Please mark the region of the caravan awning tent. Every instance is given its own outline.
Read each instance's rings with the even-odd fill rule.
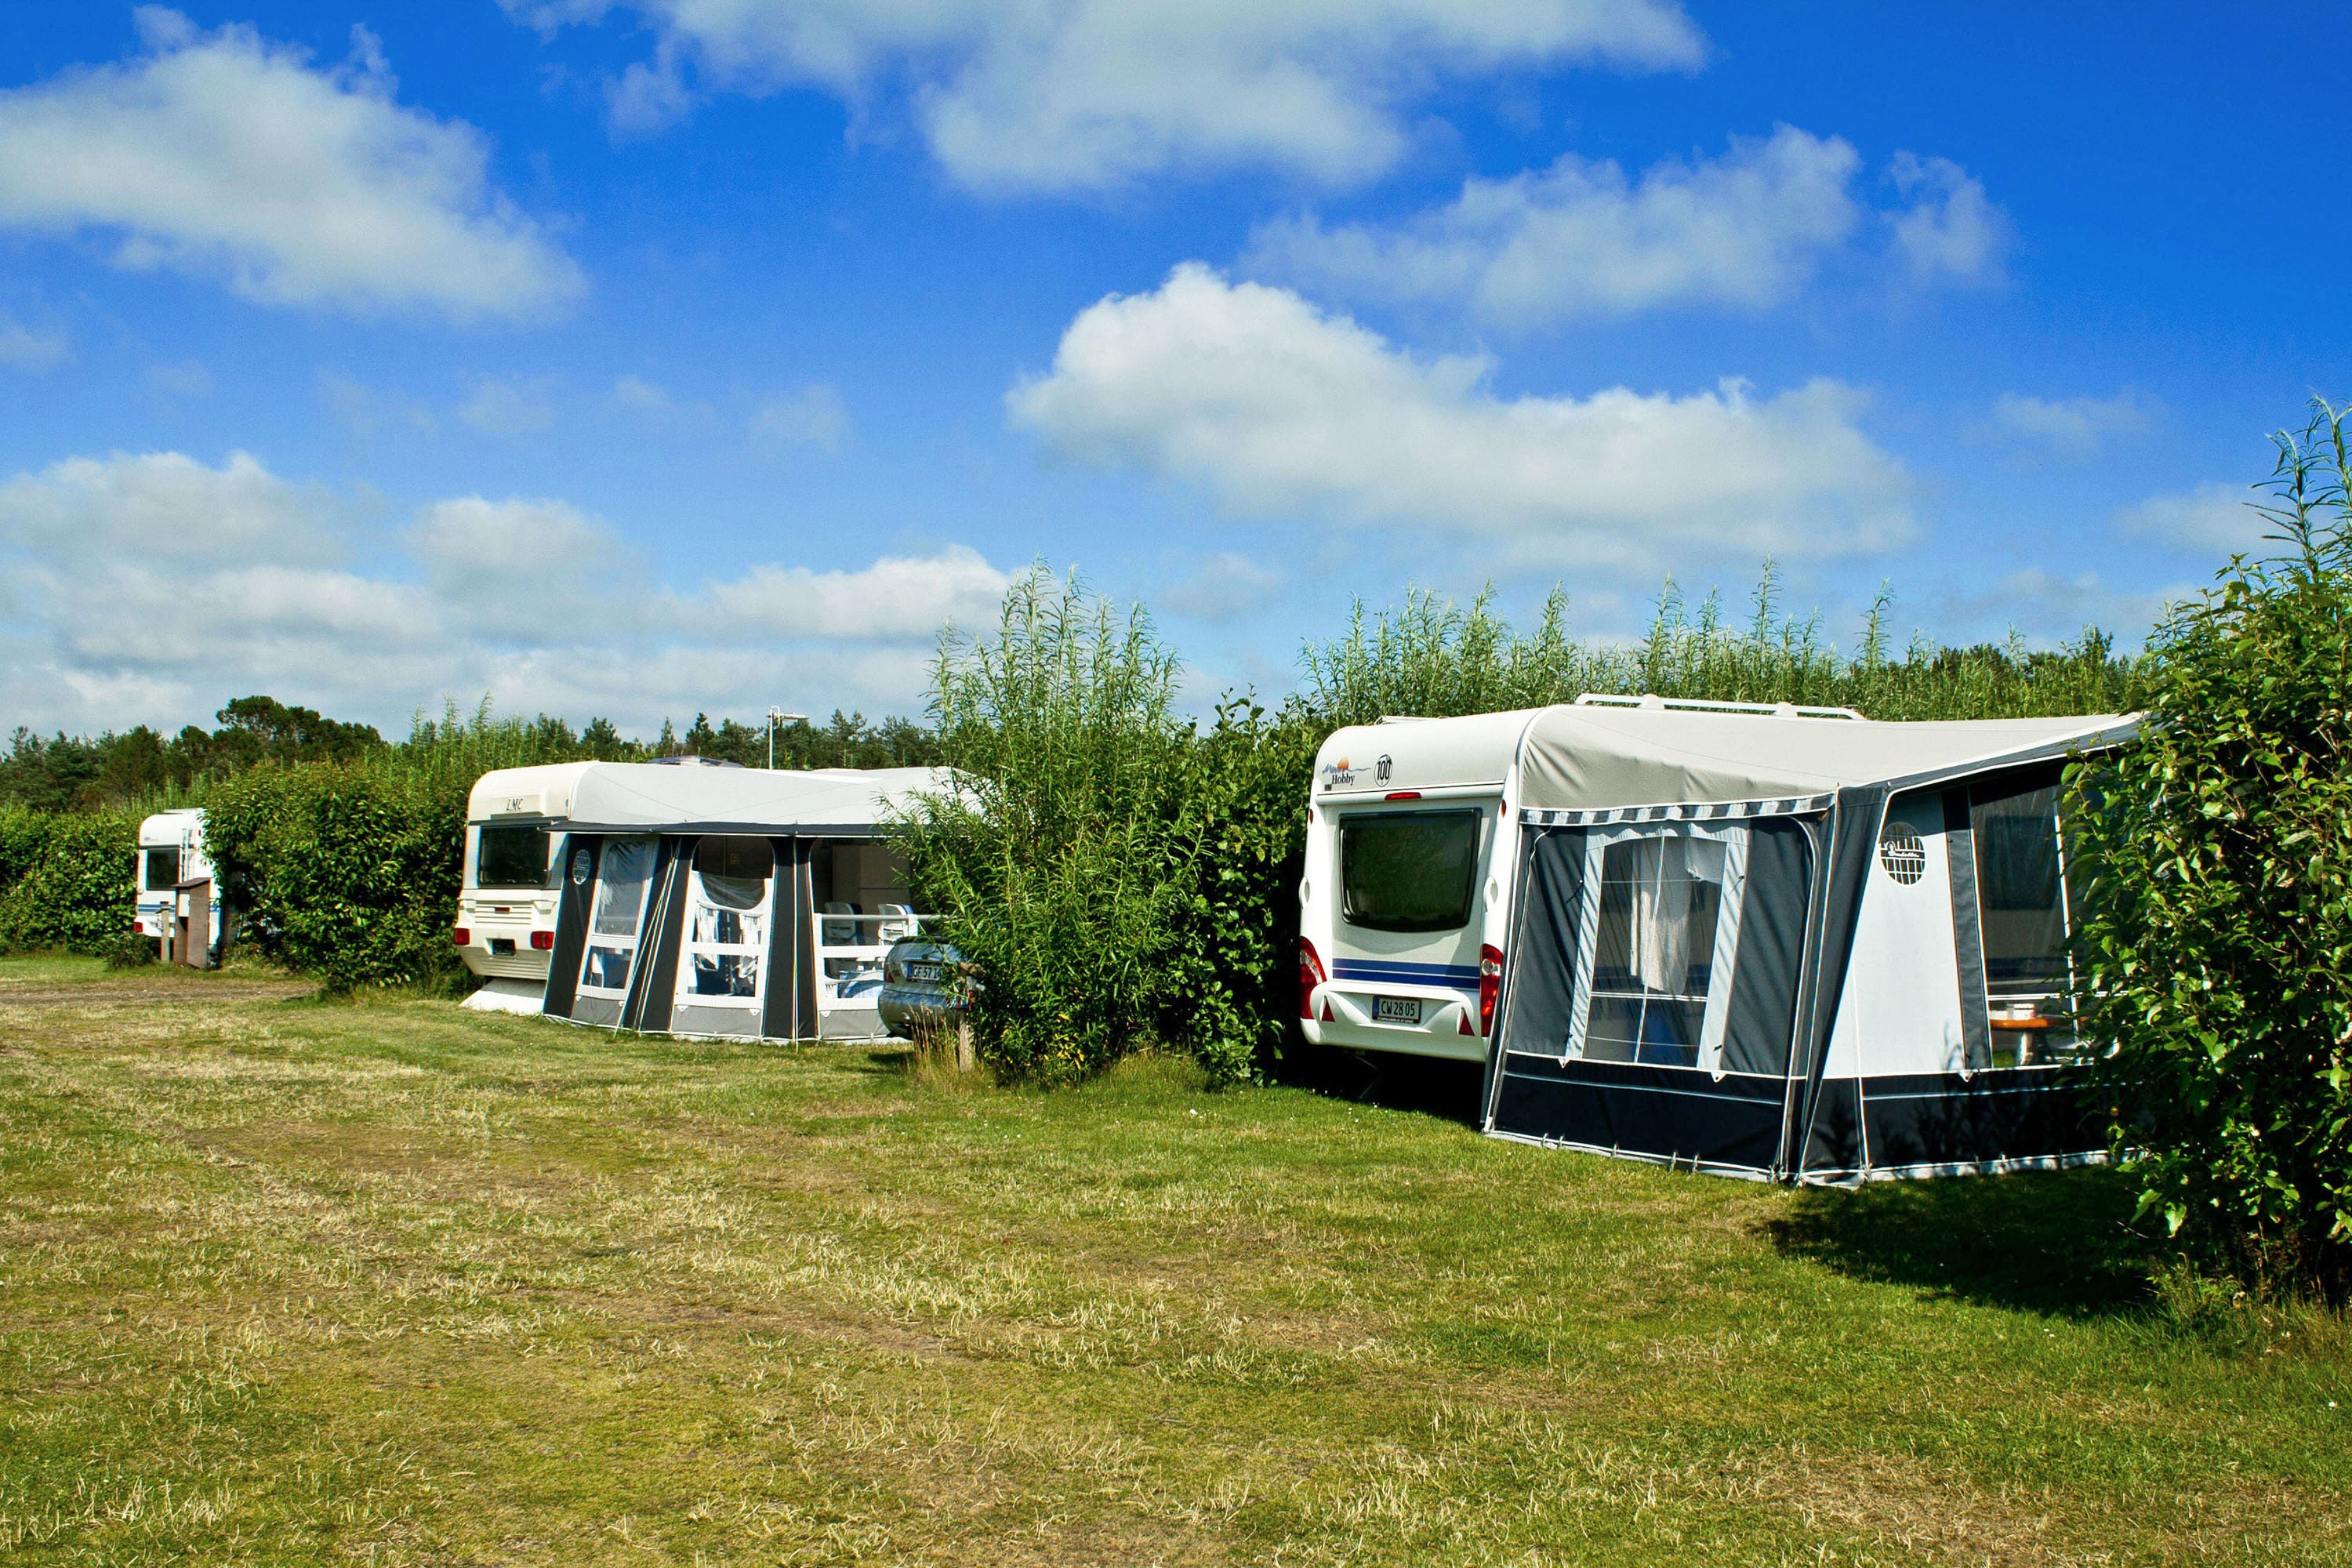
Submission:
[[[1532,715],[1520,747],[1522,808],[1586,813],[1650,805],[1690,806],[1801,800],[1821,806],[1840,789],[1878,787],[1892,791],[1993,770],[2049,762],[2115,743],[2136,731],[2137,720],[2120,715],[1933,722],[1881,722],[1793,710],[1785,713],[1580,704],[1545,709]]]
[[[2128,740],[2138,721],[2129,715],[1896,724],[1819,713],[1709,710],[1652,701],[1641,706],[1590,702],[1528,713],[1512,757],[1519,825],[1507,970],[1488,1063],[1486,1126],[1493,1133],[1740,1173],[1815,1181],[2076,1162],[2104,1146],[2063,1070],[2081,1055],[2063,1019],[2072,899],[2059,803],[2062,763]],[[1400,724],[1397,739],[1430,744],[1445,720]]]
[[[889,823],[924,795],[953,792],[954,775],[937,769],[770,771],[709,766],[596,763],[583,769],[572,786],[562,858],[561,894],[542,1011],[574,1022],[684,1035],[789,1039],[877,1032],[869,992],[879,985],[881,956],[890,941],[917,930],[903,871],[880,838]]]

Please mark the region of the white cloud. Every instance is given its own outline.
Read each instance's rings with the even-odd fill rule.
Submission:
[[[2109,438],[2144,433],[2162,407],[2127,387],[2112,397],[2082,396],[2056,399],[2005,392],[1996,398],[1990,413],[1993,431],[2017,440],[2040,445],[2068,455],[2087,456]]]
[[[581,292],[579,269],[489,181],[488,141],[472,126],[402,106],[375,40],[355,28],[353,58],[340,66],[313,68],[305,53],[235,25],[205,35],[177,13],[148,6],[136,12],[145,51],[121,64],[69,69],[43,82],[0,92],[0,227],[112,236],[114,263],[131,269],[163,268],[222,279],[243,298],[272,304],[436,308],[460,318],[536,314]]]
[[[21,371],[34,372],[49,369],[70,357],[70,342],[63,331],[43,332],[27,328],[12,316],[0,313],[0,366]]]
[[[2245,486],[2210,481],[2185,491],[2149,498],[2120,511],[2115,521],[2122,531],[2190,551],[2232,553],[2256,551],[2269,525],[2252,508],[2252,494]]]
[[[1185,264],[1152,294],[1108,298],[1081,312],[1064,335],[1050,374],[1019,383],[1007,396],[1012,419],[1078,463],[1124,467],[1206,488],[1229,512],[1272,518],[1454,531],[1498,537],[1522,557],[1649,567],[1692,552],[1822,556],[1884,548],[1909,538],[1908,474],[1854,425],[1864,395],[1828,380],[1759,398],[1736,382],[1680,397],[1616,387],[1585,397],[1500,397],[1489,390],[1484,357],[1416,362],[1345,316],[1327,315],[1286,289],[1228,282],[1201,264]]]
[[[1898,152],[1889,175],[1899,194],[1911,204],[1903,211],[1887,215],[1896,250],[1916,281],[1946,280],[1967,283],[1994,283],[2002,277],[2001,258],[2011,237],[2008,217],[1989,198],[1982,184],[1957,163],[1942,157],[1921,158],[1908,152]]]
[[[191,359],[173,362],[162,362],[148,366],[147,376],[150,388],[167,396],[188,399],[209,396],[215,383],[210,372],[201,362]]]
[[[852,421],[838,390],[824,384],[812,384],[794,393],[768,399],[754,413],[750,425],[754,438],[783,447],[815,447],[829,453],[837,452],[852,429]]]
[[[967,628],[993,620],[1012,578],[967,546],[950,546],[927,557],[887,557],[856,572],[814,572],[803,567],[759,566],[737,580],[710,584],[701,597],[712,616],[740,632],[835,637],[922,637],[951,621]]]
[[[388,427],[400,426],[420,433],[431,432],[438,424],[432,411],[421,401],[401,392],[373,387],[341,373],[330,370],[320,372],[318,383],[319,395],[341,422],[358,437],[372,437]]]
[[[1250,269],[1321,281],[1360,298],[1464,301],[1490,323],[1528,328],[1580,317],[1620,317],[1667,305],[1712,304],[1756,310],[1783,301],[1810,280],[1823,257],[1844,244],[1859,226],[1861,210],[1849,191],[1861,160],[1850,143],[1781,125],[1768,141],[1735,138],[1725,157],[1689,163],[1669,159],[1631,179],[1617,163],[1564,155],[1549,168],[1502,180],[1472,177],[1455,201],[1392,229],[1354,225],[1328,230],[1309,216],[1264,226],[1253,237]]]
[[[632,374],[624,374],[616,379],[611,396],[615,405],[650,413],[665,413],[674,410],[677,405],[674,397],[667,389]]]
[[[2126,589],[2111,584],[2095,571],[2067,575],[2036,566],[2012,571],[1983,592],[1946,595],[1939,600],[1937,618],[1950,629],[1945,634],[1955,640],[2000,637],[2013,628],[2038,627],[2056,635],[2052,640],[2072,637],[2095,626],[2127,647],[2138,646],[2175,604],[2196,598],[2198,589],[2186,584],[2151,590]]]
[[[215,469],[177,452],[69,458],[0,484],[0,546],[13,545],[39,556],[102,562],[110,558],[330,562],[342,557],[341,506],[322,488],[290,483],[268,472],[253,456],[239,450]]]
[[[459,419],[478,430],[494,436],[509,437],[542,432],[551,427],[555,418],[549,396],[551,378],[512,379],[485,378],[478,383],[472,395],[457,410]]]
[[[834,91],[862,112],[877,96],[903,86],[932,152],[955,178],[972,187],[1019,190],[1101,189],[1166,170],[1265,166],[1331,184],[1358,182],[1391,167],[1409,144],[1411,110],[1444,79],[1592,62],[1625,70],[1693,69],[1705,59],[1705,40],[1675,0],[1291,0],[1280,5],[1171,4],[1164,0],[1070,0],[1010,6],[996,0],[633,0],[625,6],[655,24],[656,52],[616,82],[610,99],[616,124],[638,129],[672,121],[692,104],[698,87],[762,94],[805,84]],[[616,7],[610,0],[502,0],[509,13],[543,28],[600,18]]]
[[[406,528],[362,533],[355,508],[330,490],[278,478],[248,454],[233,454],[217,468],[171,452],[68,459],[0,485],[0,729],[20,722],[79,731],[144,721],[171,727],[208,713],[227,697],[258,689],[397,731],[414,710],[489,691],[503,709],[560,712],[576,723],[598,713],[646,732],[700,711],[751,715],[780,700],[819,713],[836,706],[908,712],[919,703],[934,635],[946,619],[982,624],[992,616],[1010,575],[964,546],[884,557],[860,568],[829,570],[753,561],[717,579],[667,586],[654,562],[604,521],[558,499],[456,497],[424,505]]]
[[[1328,228],[1310,215],[1265,224],[1253,236],[1245,264],[1252,273],[1311,281],[1360,299],[1463,305],[1487,324],[1517,331],[1683,305],[1760,310],[1782,303],[1807,287],[1825,262],[1849,252],[1865,211],[1852,191],[1862,160],[1851,143],[1782,124],[1766,140],[1735,137],[1722,158],[1660,161],[1633,178],[1616,162],[1564,154],[1549,168],[1499,180],[1472,176],[1454,201],[1393,226],[1351,225]],[[1943,160],[1927,166],[1903,153],[1895,167],[1919,204],[1881,216],[1893,225],[1913,275],[1979,276],[1998,247],[1998,220],[1979,184]]]
[[[1238,619],[1261,606],[1286,583],[1283,574],[1261,562],[1232,552],[1221,552],[1198,563],[1195,568],[1158,597],[1177,613],[1212,623]]]

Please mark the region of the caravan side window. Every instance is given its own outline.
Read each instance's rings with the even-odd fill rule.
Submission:
[[[1339,826],[1343,919],[1358,928],[1404,932],[1454,931],[1468,922],[1475,888],[1482,811],[1475,809],[1390,811],[1344,814]]]
[[[1669,830],[1643,829],[1591,836],[1578,950],[1579,970],[1567,1053],[1588,1060],[1715,1069],[1719,1063],[1737,937],[1747,842],[1746,828],[1686,826]]]
[[[623,994],[627,988],[632,962],[640,936],[655,858],[655,839],[609,840],[604,847],[592,908],[589,937],[579,984],[583,990]]]

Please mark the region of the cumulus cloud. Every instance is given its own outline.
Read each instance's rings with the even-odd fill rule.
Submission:
[[[860,568],[830,570],[758,561],[720,578],[667,585],[650,558],[604,521],[557,499],[459,496],[422,506],[404,528],[363,530],[356,509],[331,491],[278,478],[250,455],[234,452],[217,467],[170,452],[69,458],[0,484],[0,683],[9,700],[0,722],[79,728],[198,719],[231,694],[257,689],[396,729],[415,708],[488,690],[503,708],[604,716],[649,731],[665,717],[760,711],[779,700],[821,712],[835,705],[905,711],[919,700],[933,637],[945,621],[982,622],[992,615],[1010,576],[965,546],[886,556]]]
[[[538,433],[551,428],[555,417],[549,395],[552,383],[549,378],[505,379],[491,377],[478,381],[471,396],[457,410],[459,419],[477,429],[494,436],[509,437]]]
[[[2149,427],[2161,407],[2128,387],[2111,397],[2082,396],[2056,399],[2004,392],[1995,399],[1990,411],[1990,425],[1996,434],[2071,456],[2087,456],[2111,438],[2141,434]]]
[[[190,359],[172,362],[161,362],[149,365],[147,372],[148,384],[156,393],[175,398],[193,399],[209,396],[215,384],[210,370],[199,361]]]
[[[1221,552],[1202,561],[1164,593],[1161,600],[1173,611],[1204,621],[1220,622],[1244,617],[1265,604],[1285,583],[1284,574],[1262,562],[1231,552]]]
[[[1938,617],[1953,638],[1996,637],[2017,628],[2038,626],[2066,637],[2094,626],[2130,646],[2137,644],[2179,603],[2196,598],[2198,589],[2186,584],[2148,590],[2126,588],[2111,583],[2095,571],[2067,574],[2035,566],[2013,570],[1982,591],[1945,595],[1938,603]]]
[[[422,401],[400,392],[376,388],[338,371],[323,370],[318,379],[319,396],[340,421],[357,437],[372,437],[387,427],[400,426],[419,432],[430,432],[438,424],[432,411]]]
[[[700,89],[766,93],[802,84],[833,91],[861,110],[901,84],[935,157],[969,187],[1062,191],[1112,186],[1162,170],[1264,166],[1331,184],[1355,183],[1390,168],[1410,144],[1409,112],[1439,82],[1477,74],[1591,63],[1626,70],[1693,69],[1705,59],[1705,39],[1675,0],[1300,0],[1277,5],[1178,5],[1104,0],[1010,6],[990,0],[502,0],[510,14],[544,29],[629,9],[655,26],[656,52],[615,82],[610,102],[616,125],[657,126],[688,110]]]
[[[48,370],[70,357],[70,342],[63,331],[42,332],[27,328],[11,315],[0,314],[0,367],[28,372]]]
[[[1921,158],[1906,151],[1896,153],[1890,173],[1892,183],[1909,205],[1887,216],[1895,247],[1916,282],[1996,283],[2002,275],[2002,255],[2010,237],[2008,217],[1990,201],[1982,184],[1952,161],[1939,157]]]
[[[1253,237],[1249,268],[1315,280],[1363,299],[1465,301],[1482,318],[1499,324],[1531,327],[1579,317],[1618,317],[1664,305],[1704,303],[1756,309],[1782,301],[1810,279],[1824,255],[1847,240],[1860,224],[1860,208],[1849,190],[1861,160],[1851,144],[1782,125],[1768,141],[1735,139],[1724,158],[1688,163],[1667,159],[1632,179],[1616,162],[1564,155],[1549,168],[1499,180],[1472,177],[1455,201],[1395,227],[1349,226],[1328,229],[1308,216],[1265,225]]]
[[[2121,531],[2189,551],[2233,553],[2256,550],[2270,526],[2252,506],[2252,495],[2245,486],[2210,481],[2185,491],[2152,497],[2121,510],[2114,521]]]
[[[344,508],[329,490],[289,482],[272,474],[252,455],[237,450],[216,469],[178,452],[67,458],[36,473],[20,474],[0,486],[0,545],[14,545],[41,558],[209,560],[262,559],[311,563],[341,559]]]
[[[355,28],[352,58],[338,66],[315,67],[305,53],[235,25],[206,35],[177,13],[151,6],[136,12],[144,51],[120,64],[69,69],[45,81],[0,92],[0,227],[110,237],[116,265],[135,270],[161,268],[223,279],[239,296],[266,304],[430,308],[461,318],[532,315],[581,292],[580,271],[490,181],[488,142],[476,128],[400,105],[387,65],[372,37]]]
[[[759,566],[736,580],[711,584],[700,598],[713,616],[750,633],[839,637],[924,637],[951,621],[967,628],[993,619],[1012,578],[968,546],[950,546],[925,557],[886,557],[859,571],[814,572],[803,567]]]
[[[752,436],[762,443],[783,447],[813,447],[829,453],[837,452],[851,431],[852,422],[845,405],[836,388],[822,384],[812,384],[793,393],[767,399],[754,413],[750,423]]]
[[[1490,535],[1523,557],[1651,567],[1694,552],[1826,556],[1885,548],[1910,537],[1907,472],[1857,427],[1864,395],[1829,380],[1760,397],[1736,381],[1682,396],[1616,387],[1584,397],[1498,396],[1487,385],[1491,364],[1485,357],[1415,361],[1347,317],[1324,313],[1286,289],[1228,281],[1201,264],[1184,264],[1151,294],[1109,297],[1083,311],[1065,332],[1050,373],[1018,384],[1007,396],[1012,419],[1070,461],[1130,469],[1204,488],[1232,514]]]
[[[1357,299],[1460,305],[1492,326],[1523,330],[1686,305],[1761,310],[1786,301],[1811,282],[1824,262],[1846,251],[1862,227],[1865,209],[1853,192],[1862,157],[1849,142],[1782,124],[1768,139],[1736,138],[1719,159],[1661,161],[1633,178],[1616,162],[1564,154],[1549,168],[1499,180],[1473,176],[1454,201],[1395,225],[1326,226],[1310,215],[1264,225],[1254,234],[1244,265],[1251,273],[1314,282]],[[1954,194],[1916,182],[1920,204],[1885,215],[1905,235],[1904,223],[1953,226]],[[1981,185],[1963,177],[1980,226],[1990,221]],[[1953,271],[1958,238],[1937,229]],[[1934,249],[1935,234],[1917,236],[1922,252]],[[1906,263],[1920,271],[1918,255],[1905,242]]]

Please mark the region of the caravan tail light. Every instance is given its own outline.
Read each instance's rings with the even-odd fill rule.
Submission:
[[[1315,989],[1326,982],[1328,975],[1310,939],[1301,936],[1299,951],[1299,1017],[1308,1019],[1314,1018],[1313,1003]]]
[[[548,952],[552,950],[554,943],[554,933],[551,931],[539,930],[531,932],[530,945],[535,951]]]
[[[463,926],[453,929],[453,945],[463,947],[470,944],[470,930]]]
[[[1491,1036],[1503,965],[1503,952],[1493,944],[1481,944],[1479,965],[1479,1032],[1481,1036]]]

